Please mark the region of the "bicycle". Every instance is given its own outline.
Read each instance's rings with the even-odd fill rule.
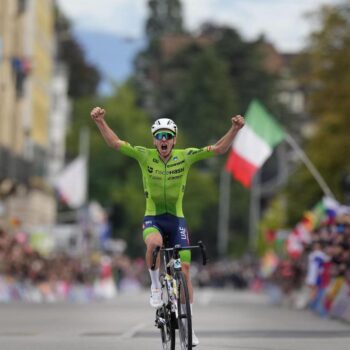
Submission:
[[[160,281],[162,289],[163,301],[163,306],[156,311],[155,326],[160,329],[163,348],[165,350],[175,350],[176,336],[175,329],[179,330],[180,345],[182,350],[192,350],[192,321],[189,294],[186,280],[181,267],[181,261],[179,253],[182,250],[191,250],[199,248],[201,252],[203,265],[206,265],[207,260],[205,247],[200,240],[197,246],[190,246],[182,247],[176,244],[173,248],[163,247],[156,247],[153,252],[153,257],[151,269],[154,270],[159,252],[161,257],[161,265],[164,270],[160,276]]]

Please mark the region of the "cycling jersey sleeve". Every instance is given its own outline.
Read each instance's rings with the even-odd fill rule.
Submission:
[[[208,147],[198,148],[189,148],[185,149],[185,156],[186,160],[190,165],[198,161],[209,158],[215,155],[215,153],[211,146],[206,146]]]
[[[137,146],[133,146],[126,142],[124,142],[120,145],[119,149],[121,153],[134,159],[141,163],[146,159],[148,151],[148,149],[143,147]]]

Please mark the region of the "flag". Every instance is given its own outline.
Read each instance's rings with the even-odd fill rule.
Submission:
[[[284,132],[269,113],[258,101],[254,100],[251,103],[246,114],[246,124],[238,133],[233,143],[231,152],[226,164],[226,170],[232,173],[232,175],[246,187],[250,187],[254,175],[257,171],[270,156],[274,147],[284,139]]]
[[[266,254],[262,257],[260,267],[260,272],[263,278],[267,278],[271,276],[274,273],[278,266],[279,260],[278,256],[276,254],[273,250],[270,250],[265,253]]]
[[[302,254],[303,250],[304,249],[303,244],[298,234],[298,232],[294,231],[292,231],[289,235],[286,242],[286,248],[289,255],[290,256],[294,258],[298,258]]]
[[[85,157],[79,155],[79,157],[66,166],[66,167],[58,176],[55,182],[55,186],[64,202],[69,206],[74,209],[81,207],[85,203],[87,195],[87,162]]]

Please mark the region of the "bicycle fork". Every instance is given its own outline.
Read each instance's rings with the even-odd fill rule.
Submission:
[[[168,300],[164,303],[163,307],[157,310],[156,314],[155,327],[159,328],[163,327],[168,322],[170,322],[170,319],[167,320],[164,313],[167,312],[166,308],[178,318],[178,314],[177,299],[178,295],[177,282],[172,276],[167,273],[163,277],[161,281],[163,290],[165,289],[167,290]]]

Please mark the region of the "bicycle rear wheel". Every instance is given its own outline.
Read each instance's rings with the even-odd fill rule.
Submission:
[[[178,309],[178,323],[180,343],[182,350],[192,350],[192,325],[191,310],[190,305],[189,294],[187,285],[186,280],[182,272],[178,272],[176,273],[178,285],[178,297],[177,301]]]
[[[167,306],[168,305],[164,305],[162,308],[157,310],[157,314],[159,322],[159,326],[161,334],[161,338],[162,342],[163,350],[175,350],[175,326],[172,317],[171,312]]]

